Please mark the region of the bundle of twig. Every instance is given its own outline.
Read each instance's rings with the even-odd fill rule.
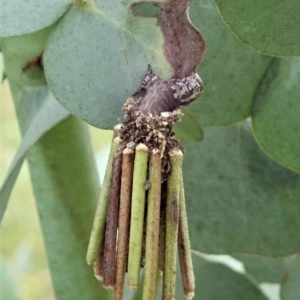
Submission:
[[[119,300],[123,299],[123,288],[126,271],[129,287],[136,288],[140,286],[140,270],[144,267],[143,286],[143,300],[152,300],[156,299],[158,269],[162,273],[163,281],[163,300],[175,299],[176,258],[178,249],[185,298],[192,299],[195,287],[189,240],[182,173],[182,161],[183,155],[181,146],[174,136],[173,128],[175,123],[180,120],[182,114],[177,107],[188,104],[198,96],[202,90],[202,83],[200,77],[195,73],[181,79],[161,80],[158,76],[154,75],[150,66],[139,90],[134,95],[136,99],[128,98],[124,106],[124,119],[123,123],[115,127],[114,137],[91,235],[87,256],[88,263],[94,265],[95,275],[102,280],[105,287],[114,289],[114,299]]]

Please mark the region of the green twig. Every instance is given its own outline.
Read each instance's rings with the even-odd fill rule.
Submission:
[[[106,218],[108,199],[110,190],[112,173],[112,162],[114,153],[118,150],[120,144],[120,140],[117,136],[113,141],[111,146],[110,153],[105,174],[96,211],[94,219],[93,226],[88,247],[86,259],[88,264],[94,263],[98,259],[99,254],[102,250],[103,245],[105,224]]]
[[[145,199],[145,184],[147,176],[148,148],[145,144],[139,144],[136,148],[134,167],[133,179],[132,192],[131,215],[130,230],[129,247],[128,264],[128,283],[129,287],[133,288],[137,288],[139,284],[139,276],[140,270],[142,249],[143,229],[144,221]]]
[[[145,269],[144,273],[143,294],[143,300],[155,300],[156,296],[156,279],[158,264],[158,250],[160,219],[161,186],[161,162],[160,151],[157,149],[153,149],[151,155],[149,169],[149,174],[150,188],[148,194],[147,221],[146,236]]]
[[[184,189],[183,179],[181,173],[181,180],[180,203],[179,221],[178,238],[178,249],[179,257],[184,294],[187,299],[191,299],[194,297],[195,285],[195,279],[193,269],[192,259],[191,252],[189,236],[187,216],[186,209]]]
[[[178,233],[179,215],[179,201],[181,185],[181,179],[182,159],[183,155],[180,149],[174,149],[169,152],[169,157],[171,168],[170,174],[168,179],[167,194],[166,222],[166,233],[165,256],[165,262],[163,284],[163,300],[175,300],[175,290],[176,268],[177,246]]]

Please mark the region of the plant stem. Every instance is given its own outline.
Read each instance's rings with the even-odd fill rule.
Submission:
[[[187,299],[191,299],[194,297],[195,285],[195,281],[193,269],[189,236],[187,216],[186,209],[184,189],[183,179],[181,171],[181,180],[180,203],[179,219],[178,240],[178,249],[179,257],[184,294]]]
[[[143,295],[143,300],[155,300],[156,296],[156,280],[158,264],[158,250],[160,219],[161,186],[161,162],[160,151],[157,149],[153,149],[151,155],[149,169],[149,174],[150,188],[148,194],[147,221],[146,237],[145,268],[144,272]]]
[[[123,296],[123,290],[124,280],[126,269],[128,250],[129,229],[130,221],[130,214],[131,194],[133,173],[134,151],[135,150],[126,148],[123,151],[122,174],[121,181],[120,206],[118,224],[118,233],[117,256],[117,260],[116,281],[114,293],[114,300],[122,300]]]
[[[109,197],[108,209],[107,214],[104,245],[103,256],[103,283],[104,287],[109,288],[113,288],[115,284],[116,276],[116,245],[117,231],[119,208],[120,193],[121,181],[121,174],[122,156],[120,150],[114,153],[112,168],[112,172],[111,187]]]
[[[133,288],[137,288],[139,284],[139,279],[141,259],[142,249],[143,229],[144,221],[145,199],[145,183],[147,176],[148,148],[145,144],[139,144],[136,148],[135,156],[133,177],[132,194],[131,212],[130,233],[129,244],[128,267],[128,283],[129,287]]]
[[[105,225],[108,199],[110,190],[112,173],[112,162],[114,153],[118,150],[120,143],[120,138],[115,138],[112,143],[110,151],[109,157],[105,174],[96,211],[94,219],[93,226],[88,247],[86,259],[88,264],[94,263],[97,259],[102,250],[103,244]]]
[[[165,256],[164,278],[163,281],[163,300],[171,300],[175,299],[175,290],[176,268],[177,246],[178,233],[179,213],[179,201],[181,185],[181,177],[182,161],[183,155],[180,149],[174,149],[169,152],[169,156],[171,168],[170,174],[168,179],[167,194],[166,222],[166,233]]]

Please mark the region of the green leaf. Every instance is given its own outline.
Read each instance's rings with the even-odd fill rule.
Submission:
[[[267,300],[267,299],[262,292],[255,283],[244,275],[234,271],[222,264],[209,262],[199,256],[194,254],[193,257],[193,261],[196,283],[195,299],[204,300],[204,299],[223,300]],[[183,293],[178,289],[176,299],[183,299]],[[177,287],[181,287],[181,283],[178,282]],[[179,282],[182,279],[178,276]]]
[[[293,300],[298,298],[300,294],[300,284],[299,286],[300,278],[300,259],[299,257],[291,264],[290,264],[288,269],[285,274],[285,277],[282,283],[281,292],[281,299],[284,300]]]
[[[6,73],[9,80],[11,89],[15,103],[18,119],[23,137],[22,141],[11,165],[7,175],[1,187],[0,194],[0,220],[2,219],[12,190],[27,152],[37,141],[44,134],[70,114],[54,99],[47,86],[43,85],[45,81],[43,70],[39,69],[34,70],[28,73],[23,71],[24,64],[28,58],[33,57],[42,52],[47,38],[51,31],[51,27],[33,34],[16,37],[2,39],[2,46],[6,67]]]
[[[1,9],[0,14],[0,37],[4,37],[20,35],[31,33],[39,30],[49,26],[61,17],[69,7],[69,0],[54,0],[50,1],[38,0],[29,0],[25,1],[21,0],[8,1],[4,0],[0,0],[0,5]]]
[[[279,56],[300,56],[300,51],[299,27],[300,21],[300,6],[298,0],[290,0],[286,1],[276,0],[215,0],[219,10],[224,20],[239,40],[260,52],[270,55]]]
[[[287,257],[280,258],[264,257],[253,256],[235,255],[235,257],[243,263],[246,270],[250,275],[254,277],[256,281],[261,282],[275,283],[279,283],[283,282],[286,276],[286,272],[290,265],[296,261],[297,257],[295,255]]]
[[[259,89],[255,100],[253,112],[253,125],[256,138],[261,147],[274,159],[285,166],[295,171],[300,172],[300,129],[299,125],[300,107],[299,95],[300,93],[300,87],[299,83],[300,77],[300,58],[288,58],[284,59],[278,59],[274,61]]]
[[[151,0],[151,3],[148,3],[144,1],[142,2],[133,3],[136,5],[132,6],[132,8],[133,12],[138,15],[148,17],[154,17],[160,14],[161,10],[161,8],[160,7],[153,4]]]
[[[77,119],[70,117],[62,122],[42,137],[29,153],[28,159],[34,194],[46,247],[56,299],[61,300],[78,299],[78,295],[84,295],[85,299],[95,300],[99,299],[108,300],[110,294],[102,288],[98,281],[94,278],[93,271],[86,263],[85,257],[96,204],[99,194],[99,183],[92,149],[87,129],[85,125]]]
[[[38,87],[28,88],[23,90],[20,101],[25,103],[33,100],[42,104],[30,122],[30,124],[24,134],[20,145],[0,190],[0,221],[1,221],[5,212],[10,195],[24,160],[27,153],[32,146],[47,132],[53,127],[70,115],[54,98],[46,86],[42,86]]]
[[[258,54],[236,40],[222,21],[212,0],[203,0],[199,1],[192,1],[190,9],[190,17],[193,24],[200,30],[204,37],[206,42],[206,55],[203,62],[198,68],[198,72],[202,78],[204,83],[204,91],[200,98],[193,102],[190,106],[191,110],[203,126],[218,126],[231,124],[244,119],[250,116],[254,96],[261,79],[271,62],[271,58]]]
[[[199,141],[203,139],[203,131],[200,125],[196,119],[190,111],[186,107],[182,107],[181,110],[184,114],[182,118],[181,122],[175,124],[175,129],[174,127],[175,134],[178,139],[183,142],[194,141]]]
[[[206,253],[241,253],[267,255],[271,256],[278,255],[288,255],[300,251],[300,237],[299,233],[300,227],[300,175],[282,167],[269,158],[258,148],[246,123],[245,126],[233,126],[222,129],[206,128],[205,133],[205,139],[200,143],[187,143],[184,161],[184,176],[188,215],[190,225],[191,243],[193,248]]]
[[[45,80],[44,72],[42,68],[37,65],[31,63],[35,61],[39,57],[42,55],[44,50],[47,39],[54,27],[52,26],[45,29],[38,31],[34,33],[15,37],[10,37],[1,39],[2,50],[4,55],[6,69],[5,70],[6,75],[9,79],[10,82],[15,83],[22,86],[31,86],[44,85],[46,81]]]
[[[73,7],[69,10],[55,29],[49,40],[44,57],[45,72],[49,86],[58,100],[75,115],[97,127],[106,128],[112,128],[122,117],[122,107],[125,100],[136,91],[147,68],[147,64],[151,63],[154,71],[164,77],[170,76],[171,70],[163,55],[163,38],[154,18],[146,18],[134,16],[128,7],[132,1],[121,2],[116,0],[110,1],[99,0],[87,8]]]

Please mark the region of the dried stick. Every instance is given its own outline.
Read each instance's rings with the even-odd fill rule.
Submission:
[[[165,256],[165,244],[166,234],[165,236],[166,228],[166,205],[167,187],[167,183],[166,181],[162,183],[161,192],[161,198],[160,217],[160,223],[159,242],[159,250],[158,267],[162,274],[164,272]]]
[[[137,288],[139,284],[139,278],[141,259],[142,250],[143,228],[144,219],[145,201],[145,183],[147,176],[148,148],[145,144],[139,144],[136,148],[134,164],[133,183],[132,193],[131,212],[130,231],[129,244],[128,267],[128,283],[129,287],[133,288]]]
[[[171,168],[170,174],[168,179],[167,194],[166,222],[166,233],[165,256],[165,262],[163,284],[163,300],[174,300],[175,298],[176,265],[177,249],[178,234],[179,212],[179,201],[181,185],[181,177],[182,159],[183,155],[180,149],[174,149],[169,152],[169,156]]]
[[[143,300],[155,300],[156,296],[156,282],[158,263],[158,250],[160,219],[161,188],[161,171],[161,162],[160,151],[157,149],[153,149],[151,155],[149,169],[149,174],[150,188],[148,194],[147,221],[146,237],[145,268],[144,272],[143,295]]]
[[[131,194],[132,184],[133,172],[134,150],[127,148],[123,150],[122,174],[121,181],[120,206],[119,212],[118,227],[118,233],[117,256],[117,260],[116,281],[114,293],[114,300],[122,300],[123,296],[123,290],[124,280],[126,269],[128,250],[129,229],[130,221],[130,214]]]
[[[99,252],[99,255],[97,259],[93,264],[94,276],[100,281],[104,280],[103,279],[103,252],[102,250],[100,254]],[[103,248],[102,249],[103,251]]]
[[[191,299],[194,297],[195,285],[195,280],[192,261],[190,244],[187,217],[185,200],[184,187],[182,173],[181,171],[181,180],[180,203],[179,217],[178,240],[178,249],[180,266],[181,270],[182,282],[184,291],[184,295],[187,299]]]
[[[118,221],[119,207],[121,179],[121,172],[122,156],[120,152],[116,152],[113,157],[112,170],[112,174],[111,187],[109,196],[109,200],[107,214],[105,233],[105,237],[103,255],[103,286],[107,288],[113,288],[115,284],[116,276],[116,245],[117,229]]]
[[[96,211],[94,219],[93,226],[88,247],[86,259],[88,264],[94,263],[97,259],[101,251],[102,251],[104,235],[108,199],[110,190],[112,173],[112,162],[114,153],[118,150],[120,144],[120,140],[118,137],[113,140],[110,151],[109,157],[105,174]]]

